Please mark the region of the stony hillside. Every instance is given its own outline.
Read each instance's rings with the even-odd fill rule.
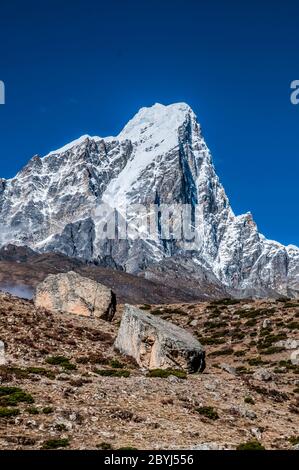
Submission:
[[[173,374],[168,377],[149,377],[147,370],[140,370],[134,363],[115,352],[112,346],[117,333],[122,312],[121,304],[112,324],[105,321],[51,313],[34,307],[33,303],[2,294],[0,298],[0,338],[5,344],[7,363],[0,367],[0,449],[32,449],[64,447],[73,449],[120,448],[156,449],[235,448],[244,442],[257,440],[268,449],[290,449],[299,442],[298,432],[299,426],[299,368],[290,362],[290,339],[299,340],[299,301],[216,301],[208,303],[154,306],[142,305],[143,309],[184,327],[198,336],[206,348],[207,367],[203,374],[177,377]],[[156,375],[168,375],[164,373],[156,371]]]

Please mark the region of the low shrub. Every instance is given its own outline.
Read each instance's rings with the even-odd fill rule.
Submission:
[[[17,387],[0,387],[0,406],[6,407],[9,406],[15,406],[19,403],[34,403],[34,400],[32,396],[28,393]]]
[[[109,361],[103,354],[99,353],[94,353],[87,356],[80,356],[76,358],[76,362],[80,364],[107,364]]]
[[[213,329],[222,328],[226,326],[226,322],[220,321],[208,321],[204,323],[204,327],[207,329]]]
[[[295,445],[299,444],[299,436],[292,436],[289,438],[289,442],[293,445]]]
[[[126,446],[122,447],[116,450],[123,451],[131,451],[138,450],[138,448],[130,446]]]
[[[265,362],[260,358],[262,357],[254,357],[249,359],[248,360],[248,364],[251,366],[256,366],[265,364]]]
[[[112,359],[110,362],[110,366],[113,368],[118,369],[122,369],[124,368],[124,364],[122,363],[117,359]]]
[[[46,414],[52,414],[54,411],[53,407],[49,406],[45,407],[42,409],[42,411],[45,415]]]
[[[239,350],[241,351],[236,351],[234,352],[234,356],[239,357],[245,356],[246,354],[246,350]]]
[[[276,346],[272,346],[266,349],[262,350],[261,349],[261,353],[265,355],[270,355],[279,353],[285,350],[283,349],[285,348]]]
[[[102,443],[96,445],[97,448],[103,450],[112,450],[113,448],[111,444],[106,442],[102,442]]]
[[[285,325],[288,329],[293,330],[298,330],[299,328],[299,322],[295,321],[292,321],[290,322]]]
[[[39,414],[39,410],[35,407],[30,407],[26,409],[26,413],[27,412],[32,415],[36,415]]]
[[[153,369],[148,372],[147,376],[153,378],[166,378],[172,375],[182,379],[186,379],[187,378],[187,374],[185,371],[181,370],[168,368],[169,369]]]
[[[244,451],[251,450],[265,450],[265,448],[261,443],[256,440],[252,440],[245,443],[242,443],[237,446],[236,450],[246,450]]]
[[[234,350],[232,348],[229,348],[225,349],[214,351],[209,354],[209,356],[217,356],[230,355],[234,353]]]
[[[151,305],[147,304],[143,304],[145,305],[140,306],[140,309],[145,310],[150,310],[151,309]]]
[[[221,337],[222,338],[214,337],[202,337],[201,335],[197,334],[198,339],[202,345],[218,345],[226,343],[226,339]]]
[[[20,410],[16,408],[14,408],[0,407],[0,418],[7,418],[11,417],[16,416],[20,413]]]
[[[246,404],[250,404],[254,405],[255,403],[254,399],[250,396],[246,396],[244,399],[244,401]]]
[[[68,358],[64,356],[58,355],[56,356],[51,356],[46,359],[46,362],[51,365],[55,365],[60,366],[67,370],[76,370],[76,365],[72,364]]]
[[[120,377],[125,377],[125,378],[130,376],[130,371],[125,369],[96,369],[93,371],[99,375],[106,377],[117,377],[122,378]]]
[[[220,418],[219,417],[218,413],[213,407],[209,406],[204,406],[202,407],[196,408],[196,410],[195,411],[201,415],[206,417],[212,420],[216,420]]]
[[[30,374],[44,376],[50,379],[55,379],[55,374],[51,371],[41,367],[29,367],[25,370]]]
[[[70,444],[69,439],[65,438],[67,439],[50,439],[44,442],[42,448],[42,449],[47,450],[62,448],[68,447]]]
[[[245,326],[252,327],[256,325],[257,323],[257,322],[256,318],[251,318],[253,319],[250,319],[245,322]]]

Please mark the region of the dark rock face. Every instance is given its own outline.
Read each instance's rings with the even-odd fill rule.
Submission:
[[[149,108],[142,108],[117,137],[102,138],[85,136],[63,148],[42,158],[35,156],[17,176],[10,180],[0,180],[0,247],[9,244],[25,245],[39,252],[57,252],[101,265],[113,267],[131,273],[142,273],[146,276],[158,278],[159,264],[169,272],[169,259],[172,272],[179,273],[183,264],[183,275],[188,271],[190,282],[204,281],[203,277],[211,278],[216,289],[238,296],[285,296],[294,297],[299,295],[299,249],[294,246],[286,247],[276,242],[267,240],[258,231],[251,214],[235,216],[212,163],[212,159],[195,115],[188,105],[180,103],[168,106],[157,104]],[[164,238],[162,227],[158,224],[153,239],[147,240],[104,239],[99,235],[103,224],[111,221],[109,216],[104,220],[97,215],[97,209],[102,203],[118,209],[120,218],[125,217],[125,209],[129,207],[129,219],[134,216],[134,204],[143,204],[148,207],[152,204],[190,204],[192,211],[192,221],[202,243],[195,251],[178,241]]]
[[[80,258],[89,260],[93,258],[93,252],[95,233],[93,220],[89,218],[77,222],[66,225],[61,234],[55,235],[47,246],[47,249],[43,248],[43,251],[56,251],[64,254],[70,257]]]
[[[184,369],[190,373],[201,372],[205,369],[205,351],[199,342],[189,333],[185,330],[171,323],[156,317],[130,305],[126,305],[124,311],[118,335],[114,347],[122,353],[134,358],[140,366],[150,369],[162,369],[173,368]]]

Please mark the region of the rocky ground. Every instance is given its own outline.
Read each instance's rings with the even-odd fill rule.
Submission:
[[[142,305],[143,309],[181,326],[196,335],[205,346],[207,355],[207,367],[203,374],[180,378],[173,375],[166,377],[149,377],[147,370],[141,370],[130,360],[113,351],[113,343],[118,331],[122,310],[121,304],[112,324],[102,320],[50,313],[42,309],[36,309],[32,302],[14,298],[7,294],[0,294],[0,339],[5,343],[7,364],[0,366],[0,449],[34,449],[63,447],[73,449],[133,448],[142,449],[188,449],[205,448],[234,449],[243,442],[258,440],[266,449],[293,449],[299,441],[299,366],[292,365],[290,357],[294,349],[285,349],[292,345],[284,342],[289,339],[299,340],[299,302],[294,300],[260,301],[216,301],[208,303],[164,305],[158,306]]]

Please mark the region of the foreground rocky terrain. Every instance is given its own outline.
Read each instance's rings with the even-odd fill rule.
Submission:
[[[35,308],[31,301],[17,299],[7,294],[0,294],[0,338],[5,344],[5,364],[0,366],[0,449],[30,449],[53,448],[88,449],[128,448],[147,449],[174,449],[217,448],[234,449],[243,442],[258,440],[266,449],[294,449],[298,443],[299,415],[299,366],[291,362],[299,341],[299,301],[283,299],[274,301],[223,300],[206,303],[187,303],[161,306],[141,305],[142,309],[180,326],[197,336],[206,349],[206,368],[203,373],[187,375],[183,373],[155,371],[151,373],[138,367],[132,360],[121,355],[112,348],[118,332],[123,306],[119,304],[112,324],[101,319],[58,314]],[[4,360],[0,347],[0,363]]]

